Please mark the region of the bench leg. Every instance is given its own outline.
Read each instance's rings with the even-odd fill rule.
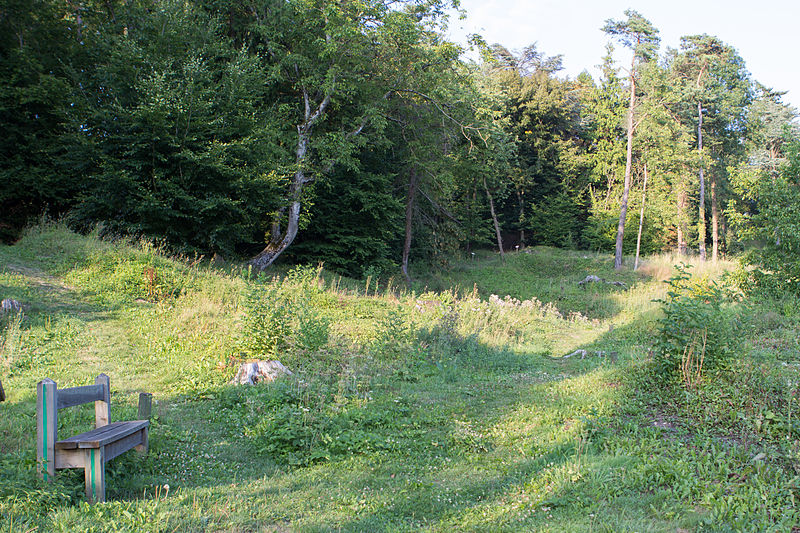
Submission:
[[[134,447],[137,452],[145,453],[145,455],[148,451],[149,442],[148,441],[148,428],[143,428],[141,431],[142,439],[142,443]]]
[[[89,503],[105,502],[105,467],[104,447],[93,449],[85,449],[85,474],[86,496]]]
[[[37,383],[37,457],[38,469],[40,477],[47,481],[51,480],[55,474],[55,443],[57,439],[58,416],[57,401],[57,383],[47,378]]]

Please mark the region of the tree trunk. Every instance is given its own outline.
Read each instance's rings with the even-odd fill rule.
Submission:
[[[640,218],[637,239],[636,251],[634,267],[634,271],[638,270],[640,252],[640,248],[641,238],[643,227],[644,216],[646,197],[646,188],[648,177],[647,165],[645,163],[644,168],[644,177],[642,199],[642,204],[640,214]]]
[[[473,180],[473,188],[472,197],[470,202],[468,202],[468,216],[470,221],[469,228],[469,232],[466,249],[467,254],[471,252],[471,245],[475,238],[475,230],[473,221],[474,217],[473,215],[475,207],[477,203],[477,180]]]
[[[518,200],[519,208],[520,237],[520,246],[524,248],[526,244],[525,230],[524,228],[525,220],[524,205],[524,201],[522,192],[518,188],[516,192]]]
[[[716,177],[715,172],[712,171],[709,176],[712,212],[712,259],[715,263],[718,259],[719,251],[719,221],[720,215],[718,202]]]
[[[405,219],[405,237],[402,255],[401,265],[401,269],[410,290],[412,281],[408,272],[408,266],[412,237],[412,227],[414,203],[416,194],[417,178],[416,169],[412,168],[410,173],[407,197]]]
[[[295,239],[299,226],[299,218],[301,205],[300,200],[303,186],[313,180],[306,176],[302,168],[307,152],[309,136],[309,131],[304,131],[298,126],[299,135],[296,153],[296,161],[299,167],[295,173],[290,188],[290,205],[283,208],[276,214],[272,224],[270,240],[262,251],[248,262],[259,271],[263,271],[271,265]],[[285,231],[281,231],[281,221],[284,216],[288,217]]]
[[[504,258],[504,253],[501,233],[499,223],[496,214],[492,197],[486,183],[485,176],[483,179],[483,183],[486,194],[489,201],[490,211],[495,229],[498,246],[501,257]]]
[[[614,268],[618,270],[622,268],[622,255],[624,231],[624,227],[626,219],[631,178],[632,156],[632,150],[634,123],[635,91],[635,53],[632,61],[630,77],[630,92],[629,107],[627,125],[627,142],[626,163],[623,194],[622,199],[616,240]]]
[[[705,206],[705,190],[703,152],[702,121],[703,123],[702,104],[698,101],[698,152],[700,156],[699,181],[699,186],[698,238],[700,257],[701,261],[705,261],[706,257],[706,252],[705,241],[706,237]]]
[[[678,253],[681,255],[686,255],[687,251],[686,236],[688,232],[687,209],[688,198],[685,190],[682,188],[678,191],[677,198],[677,212],[678,218],[676,230],[677,230],[677,243]]]
[[[276,239],[273,232],[273,238],[259,254],[250,260],[248,264],[252,265],[257,271],[262,271],[269,267],[292,242],[296,236],[299,225],[300,201],[294,201],[290,206],[288,212],[288,221],[286,231]],[[273,224],[273,228],[277,227]]]
[[[289,204],[280,209],[273,220],[270,239],[263,251],[248,262],[259,271],[263,271],[271,265],[295,239],[299,227],[300,201],[303,187],[314,180],[305,175],[304,168],[313,126],[324,114],[330,102],[330,97],[328,93],[312,113],[308,92],[303,88],[303,94],[305,114],[303,123],[297,126],[298,138],[296,149],[296,162],[297,168],[289,189]],[[284,216],[288,216],[285,232],[281,232],[281,222]],[[357,134],[362,130],[360,128],[352,134]]]

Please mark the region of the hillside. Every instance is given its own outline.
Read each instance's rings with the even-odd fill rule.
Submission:
[[[725,302],[723,312],[740,342],[731,359],[690,388],[659,377],[650,352],[659,330],[660,307],[676,257],[653,257],[638,271],[613,272],[611,256],[538,247],[500,258],[482,254],[416,280],[427,292],[408,293],[389,280],[345,280],[316,267],[295,268],[276,279],[233,266],[214,267],[194,259],[169,258],[148,243],[109,242],[73,233],[58,224],[31,229],[15,246],[0,247],[0,297],[21,301],[24,312],[0,317],[0,376],[8,397],[0,406],[0,531],[790,531],[800,520],[797,503],[800,462],[797,379],[800,314],[795,300]],[[113,418],[132,418],[138,391],[152,391],[155,402],[148,455],[123,454],[107,466],[108,502],[91,507],[83,502],[83,473],[63,470],[52,485],[34,476],[36,383],[47,375],[63,387],[89,384],[100,371],[111,375]],[[228,384],[241,360],[278,358],[296,375],[269,385],[235,387]],[[64,434],[89,428],[92,410],[76,408],[58,414]],[[694,280],[716,279],[734,263],[695,265]],[[626,283],[626,289],[607,284],[576,285],[589,274]],[[588,356],[562,357],[583,348]]]

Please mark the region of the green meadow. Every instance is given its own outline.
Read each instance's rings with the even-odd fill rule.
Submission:
[[[638,271],[614,271],[611,255],[536,247],[501,257],[487,252],[455,261],[438,273],[417,272],[413,292],[391,279],[347,279],[314,264],[264,276],[234,265],[214,266],[199,258],[171,257],[152,244],[109,240],[76,234],[55,223],[30,229],[16,245],[0,247],[0,297],[18,299],[24,311],[0,317],[0,378],[8,396],[0,407],[0,532],[145,531],[149,532],[354,531],[523,531],[562,532],[795,531],[800,523],[800,376],[800,310],[795,299],[751,300],[729,288],[726,273],[740,268],[733,262],[694,264],[688,284],[718,287],[717,327],[725,330],[724,356],[711,360],[711,336],[703,369],[696,378],[666,369],[656,344],[670,327],[680,329],[682,314],[664,316],[676,263],[688,260],[670,256],[651,256]],[[149,454],[126,453],[106,465],[107,503],[86,504],[82,470],[63,470],[49,484],[36,476],[36,382],[48,376],[64,387],[89,384],[100,371],[112,377],[111,419],[134,419],[139,391],[154,394]],[[269,384],[234,386],[229,384],[241,361],[278,359],[294,373]],[[60,437],[90,429],[94,415],[90,406],[60,411]],[[589,274],[624,283],[624,287],[603,283],[577,284]],[[692,300],[701,311],[713,296]]]

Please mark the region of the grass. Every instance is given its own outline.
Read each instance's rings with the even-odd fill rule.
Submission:
[[[0,407],[0,531],[789,531],[799,522],[800,424],[796,301],[744,301],[738,304],[742,349],[728,367],[707,375],[697,388],[688,389],[656,379],[648,353],[658,329],[659,307],[653,300],[664,296],[676,257],[651,257],[638,272],[611,270],[611,256],[538,248],[500,258],[487,254],[453,265],[450,271],[421,278],[416,292],[402,292],[381,283],[343,279],[315,268],[298,268],[274,279],[235,268],[221,270],[186,259],[170,259],[148,243],[106,242],[74,234],[58,224],[35,227],[14,247],[0,247],[0,295],[23,302],[23,314],[0,318],[0,371],[8,399]],[[54,484],[39,482],[35,475],[35,385],[47,375],[63,386],[86,385],[101,371],[112,376],[112,418],[133,418],[138,391],[153,392],[155,403],[149,455],[124,454],[107,465],[107,502],[93,507],[83,503],[83,475],[78,471],[60,471]],[[275,356],[294,371],[296,377],[265,386],[237,387],[227,385],[240,361]],[[91,409],[73,408],[59,412],[62,436],[90,427]],[[693,268],[697,277],[717,278],[734,263],[706,264]],[[588,274],[626,283],[626,289],[604,284],[576,285]],[[561,358],[576,349],[605,352],[606,356]]]

